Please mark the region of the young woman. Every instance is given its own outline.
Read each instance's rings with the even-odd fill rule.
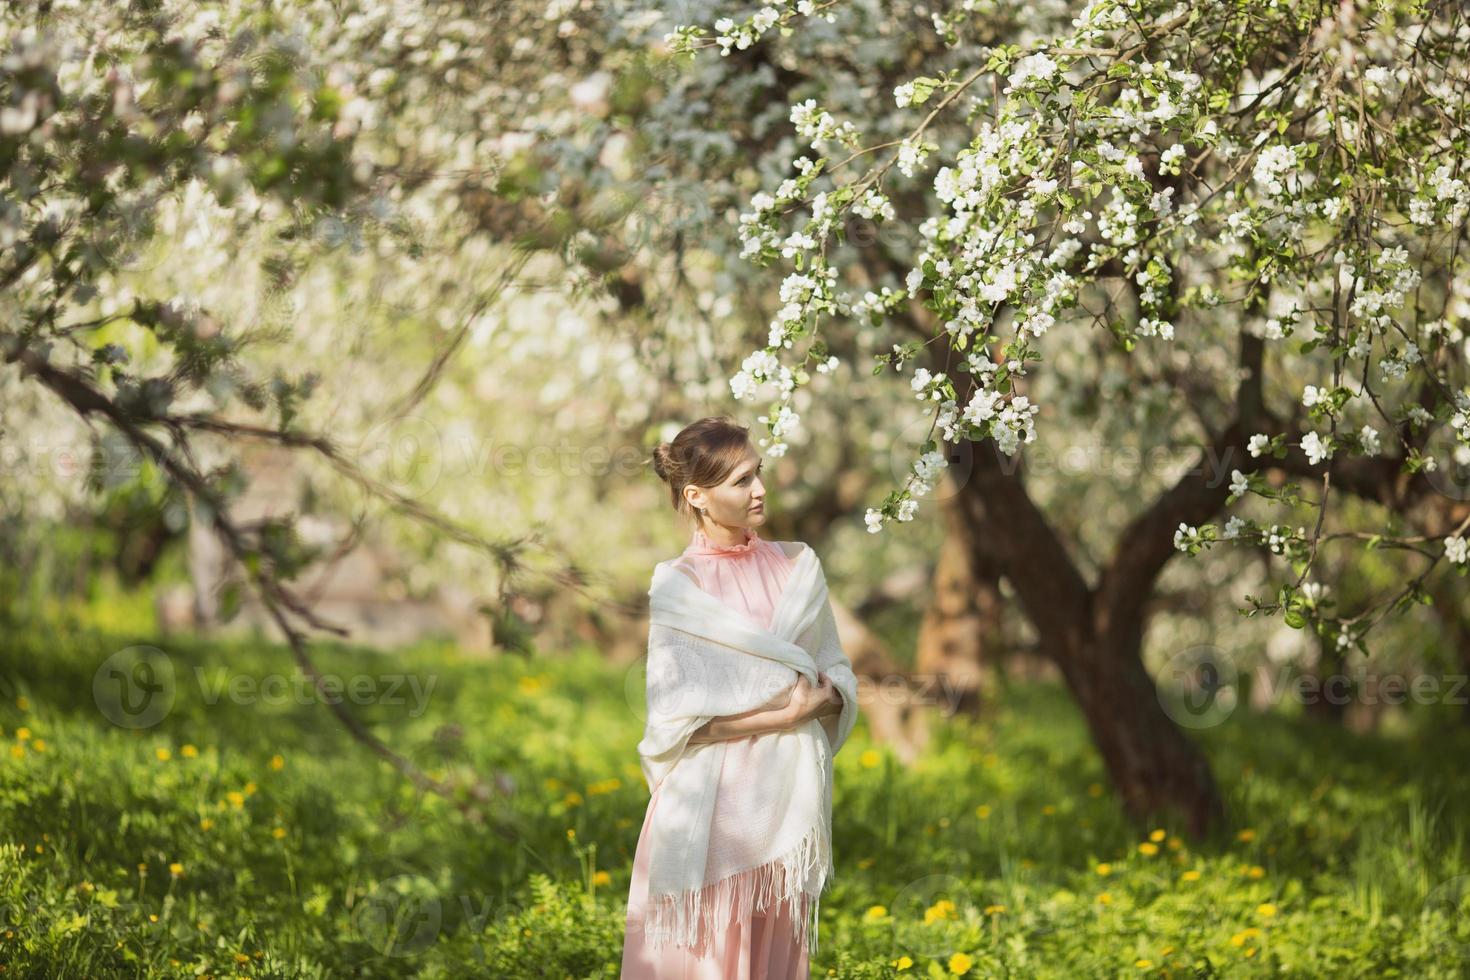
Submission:
[[[802,543],[766,541],[755,532],[766,520],[762,462],[749,441],[747,429],[720,417],[693,423],[655,451],[654,470],[670,485],[673,507],[696,525],[689,545],[680,556],[657,567],[651,591],[648,726],[638,749],[652,793],[637,846],[631,881],[621,976],[626,980],[806,980],[815,946],[816,901],[830,873],[831,759],[856,724],[856,680],[840,647],[818,560]]]

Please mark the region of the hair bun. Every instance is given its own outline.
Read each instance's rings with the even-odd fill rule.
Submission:
[[[672,457],[671,445],[664,441],[655,447],[652,460],[654,469],[659,478],[667,482],[675,467]]]

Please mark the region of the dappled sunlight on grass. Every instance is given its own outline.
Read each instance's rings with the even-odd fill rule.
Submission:
[[[249,975],[616,976],[632,853],[648,797],[635,750],[642,729],[642,670],[609,668],[591,650],[535,659],[470,659],[439,643],[387,656],[329,644],[315,650],[320,670],[341,681],[347,707],[374,732],[432,775],[467,790],[475,773],[501,775],[487,808],[508,837],[468,820],[447,800],[423,793],[348,737],[308,685],[298,684],[288,651],[265,643],[162,640],[74,621],[10,634],[1,653],[0,888],[9,909],[3,956],[16,974]],[[1470,732],[1373,740],[1302,720],[1242,715],[1202,735],[1235,821],[1214,841],[1190,842],[1173,826],[1134,828],[1122,818],[1085,731],[1063,691],[1043,685],[1014,687],[985,719],[940,726],[928,753],[909,769],[870,739],[864,722],[836,760],[834,880],[824,897],[817,973],[846,977],[1188,975],[1208,962],[1221,974],[1458,976],[1470,949],[1462,887],[1470,783],[1445,763],[1470,749]],[[110,720],[93,685],[109,656],[142,643],[158,649],[172,670],[169,709],[145,727],[129,729]]]

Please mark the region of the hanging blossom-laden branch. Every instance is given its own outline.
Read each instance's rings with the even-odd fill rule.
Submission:
[[[911,385],[947,441],[991,439],[1008,456],[1035,439],[1039,407],[1019,390],[1050,328],[1085,311],[1078,296],[1107,279],[1130,280],[1139,306],[1135,324],[1095,316],[1128,352],[1141,340],[1168,344],[1178,331],[1230,324],[1324,371],[1303,393],[1309,431],[1254,435],[1249,453],[1283,460],[1292,449],[1323,474],[1315,529],[1261,526],[1235,515],[1225,528],[1180,526],[1174,545],[1192,554],[1222,539],[1252,544],[1288,559],[1297,579],[1254,611],[1285,610],[1292,626],[1330,618],[1302,585],[1319,554],[1334,458],[1381,455],[1386,434],[1399,445],[1404,473],[1434,472],[1439,463],[1424,447],[1431,426],[1448,425],[1452,460],[1470,463],[1470,411],[1460,319],[1467,314],[1464,220],[1470,208],[1465,138],[1470,39],[1460,4],[1403,2],[1368,11],[1321,2],[1191,5],[1139,0],[1091,0],[1064,31],[1042,42],[980,49],[973,72],[916,77],[893,92],[899,108],[933,106],[901,140],[854,147],[858,124],[835,121],[811,99],[792,108],[791,122],[814,149],[774,191],[757,193],[739,225],[745,256],[760,265],[790,260],[767,345],[746,357],[729,384],[737,400],[775,386],[761,446],[780,456],[800,421],[791,402],[814,360],[820,373],[835,366],[817,327],[829,317],[881,321],[910,300],[933,312],[966,380],[916,369]],[[931,193],[942,209],[917,226],[923,244],[903,285],[855,300],[841,292],[828,247],[847,211],[881,222],[895,217],[882,182],[894,163],[910,175],[939,147],[925,136],[942,124],[966,126],[974,136],[933,178]],[[866,513],[870,532],[911,517],[945,464],[932,437],[922,446],[907,483]],[[1289,506],[1302,502],[1294,484],[1273,491],[1263,474],[1236,469],[1229,503],[1250,492]],[[754,38],[801,12],[772,7],[721,34]],[[1359,641],[1373,620],[1364,615],[1335,621],[1340,646]],[[1442,557],[1466,571],[1464,526],[1442,540]],[[926,345],[912,341],[876,358],[899,369]],[[692,50],[703,33],[684,27],[669,36],[677,50]],[[865,173],[848,177],[845,165],[870,153],[876,161]],[[953,44],[962,17],[935,22]],[[1266,309],[1264,320],[1230,321],[1240,309]],[[797,341],[806,341],[800,361],[784,361]],[[853,152],[835,163],[827,151],[840,144]]]

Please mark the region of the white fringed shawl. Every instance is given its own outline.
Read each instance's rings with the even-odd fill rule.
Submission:
[[[782,902],[815,957],[817,912],[821,892],[831,875],[832,760],[857,721],[857,680],[839,641],[821,563],[812,549],[803,545],[778,599],[769,630],[698,586],[668,561],[657,564],[652,578],[648,656],[646,728],[637,749],[648,786],[662,793],[651,817],[649,893],[643,925],[649,945],[698,947],[729,919]],[[760,735],[751,746],[750,766],[725,772],[725,741],[688,744],[688,737],[709,719],[755,709],[795,683],[798,673],[818,685],[818,670],[828,676],[844,700],[831,741],[821,720],[813,719],[792,730]],[[803,893],[811,897],[809,921],[798,914]]]

